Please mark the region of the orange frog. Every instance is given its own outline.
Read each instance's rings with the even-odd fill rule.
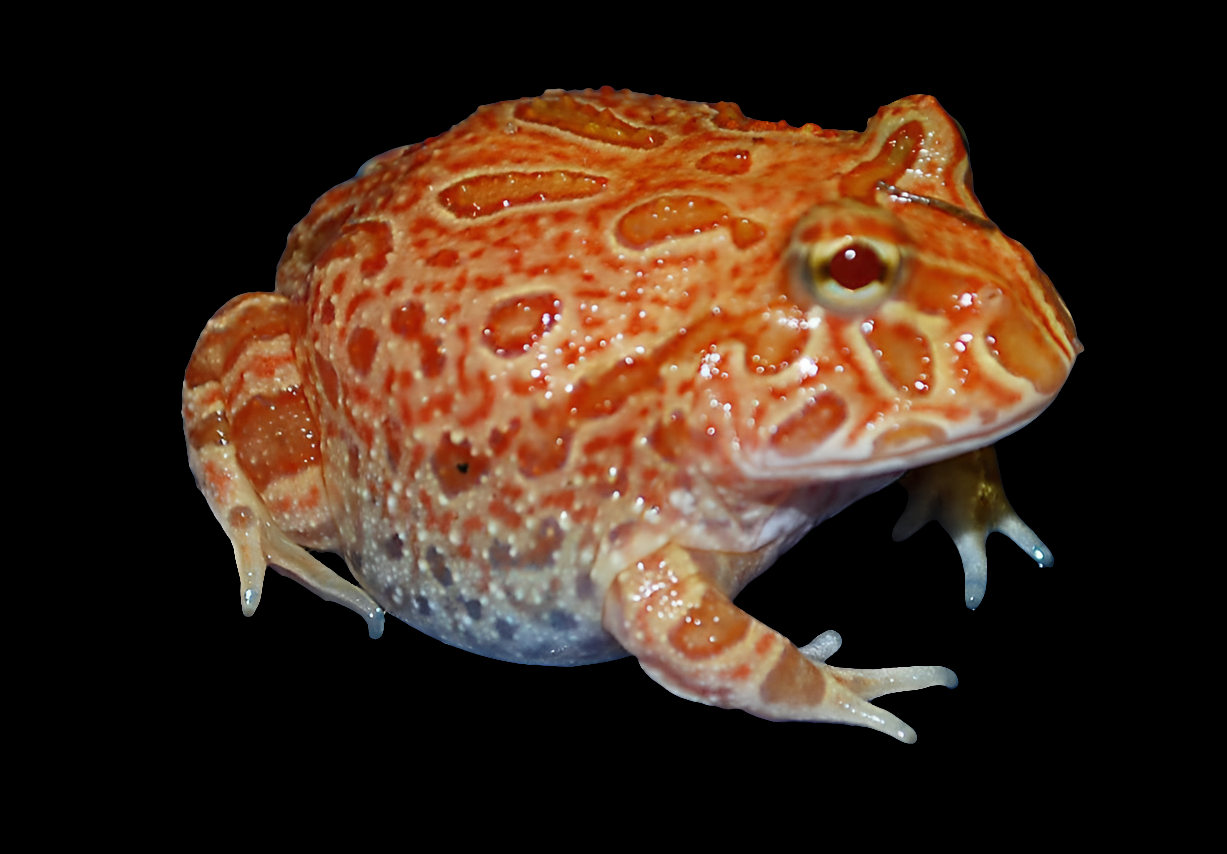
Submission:
[[[991,443],[1025,425],[1054,399],[1081,348],[1065,305],[1029,253],[988,221],[974,194],[961,129],[930,96],[911,96],[880,109],[862,134],[747,119],[734,103],[700,104],[603,88],[489,105],[438,138],[385,153],[320,198],[290,234],[273,291],[231,299],[206,325],[185,373],[183,411],[191,471],[235,550],[244,613],[255,613],[267,564],[361,615],[378,638],[386,611],[445,643],[495,658],[532,664],[582,665],[634,654],[650,677],[681,697],[779,720],[832,721],[870,726],[910,743],[912,728],[868,702],[881,694],[956,683],[953,672],[937,665],[858,671],[825,664],[841,640],[831,631],[802,648],[734,606],[732,598],[813,526],[902,476],[910,501],[893,534],[899,540],[936,518],[955,539],[964,562],[968,608],[985,595],[987,533],[1002,530],[1046,567],[1053,557],[1005,500]],[[352,586],[306,550],[339,552],[362,587]]]

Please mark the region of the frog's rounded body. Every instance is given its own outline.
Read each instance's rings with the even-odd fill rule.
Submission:
[[[184,413],[193,470],[236,549],[246,610],[255,611],[265,562],[282,567],[322,594],[362,612],[377,635],[384,609],[446,643],[509,661],[573,665],[636,654],[652,676],[682,695],[782,718],[773,681],[797,659],[834,678],[813,644],[798,658],[764,639],[773,636],[726,601],[816,523],[912,469],[956,457],[992,481],[996,469],[977,450],[1025,424],[1054,399],[1079,349],[1067,311],[1028,253],[989,224],[973,194],[960,130],[930,97],[907,98],[880,110],[863,134],[746,120],[734,104],[703,105],[604,89],[491,105],[440,137],[378,156],[355,179],[323,195],[289,237],[274,293],[239,296],[216,314],[201,337],[184,383]],[[921,486],[916,476],[909,523],[979,513],[928,508],[942,486]],[[339,580],[300,547],[343,553],[365,593]],[[746,629],[735,637],[704,633],[701,649],[686,639],[704,616]],[[768,705],[760,708],[726,685],[736,671]],[[983,574],[968,566],[970,606],[983,594]],[[1014,523],[999,512],[975,531]]]

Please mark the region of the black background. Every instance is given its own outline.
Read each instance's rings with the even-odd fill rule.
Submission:
[[[158,287],[167,297],[158,335],[166,335],[154,394],[160,403],[153,425],[144,425],[144,460],[156,462],[159,506],[176,541],[161,558],[166,601],[159,652],[178,662],[167,674],[171,709],[207,710],[208,729],[238,755],[291,741],[301,751],[356,752],[367,762],[407,762],[437,750],[494,774],[527,761],[574,769],[644,762],[708,771],[790,766],[804,776],[832,766],[862,769],[918,763],[926,769],[966,762],[1009,770],[1078,760],[1087,723],[1077,710],[1087,686],[1083,662],[1102,656],[1105,639],[1095,616],[1106,558],[1096,509],[1114,430],[1101,414],[1115,371],[1104,304],[1104,271],[1087,195],[1096,191],[1087,168],[1103,147],[1093,119],[1095,82],[1070,76],[1063,85],[1005,73],[1005,56],[937,70],[914,56],[870,75],[833,58],[771,55],[722,64],[698,50],[694,59],[654,63],[561,62],[552,70],[522,68],[511,57],[494,73],[471,74],[461,54],[447,64],[381,61],[369,70],[350,55],[303,70],[193,77],[166,106],[154,176],[157,226],[175,230],[180,264]],[[878,702],[916,728],[920,741],[908,747],[867,728],[775,723],[678,699],[646,677],[634,659],[571,669],[521,666],[489,660],[445,646],[390,617],[382,640],[369,641],[362,619],[270,571],[257,615],[243,618],[231,548],[194,485],[183,447],[178,395],[185,365],[204,322],[231,296],[269,289],[288,232],[321,193],[350,177],[373,154],[442,133],[483,103],[602,84],[696,101],[735,100],[748,117],[860,131],[879,106],[916,91],[934,95],[967,131],[978,195],[989,217],[1032,252],[1065,299],[1086,347],[1058,399],[1035,422],[997,445],[1004,482],[1012,505],[1055,553],[1055,567],[1042,570],[1001,534],[990,537],[987,598],[974,613],[962,605],[963,574],[956,549],[935,523],[898,545],[889,534],[906,501],[895,484],[820,526],[737,598],[740,606],[799,645],[832,628],[845,640],[831,663],[855,668],[938,663],[956,671],[961,685],[885,697]]]

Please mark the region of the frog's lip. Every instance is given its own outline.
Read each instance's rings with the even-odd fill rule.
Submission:
[[[871,451],[858,459],[850,456],[864,445],[853,446],[844,457],[832,455],[830,447],[821,445],[808,455],[785,455],[768,448],[742,453],[738,463],[746,476],[758,480],[783,479],[805,481],[844,480],[869,477],[890,473],[898,473],[960,455],[992,444],[1024,427],[1038,416],[1056,398],[1054,394],[1040,405],[1026,411],[1003,423],[994,424],[991,429],[957,435],[948,441],[924,446],[907,452],[883,456],[874,456]]]

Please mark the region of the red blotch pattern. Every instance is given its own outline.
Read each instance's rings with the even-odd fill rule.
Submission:
[[[518,297],[502,301],[491,310],[483,330],[483,342],[501,356],[512,357],[520,355],[543,336],[560,316],[561,302],[552,292],[522,297]]]

